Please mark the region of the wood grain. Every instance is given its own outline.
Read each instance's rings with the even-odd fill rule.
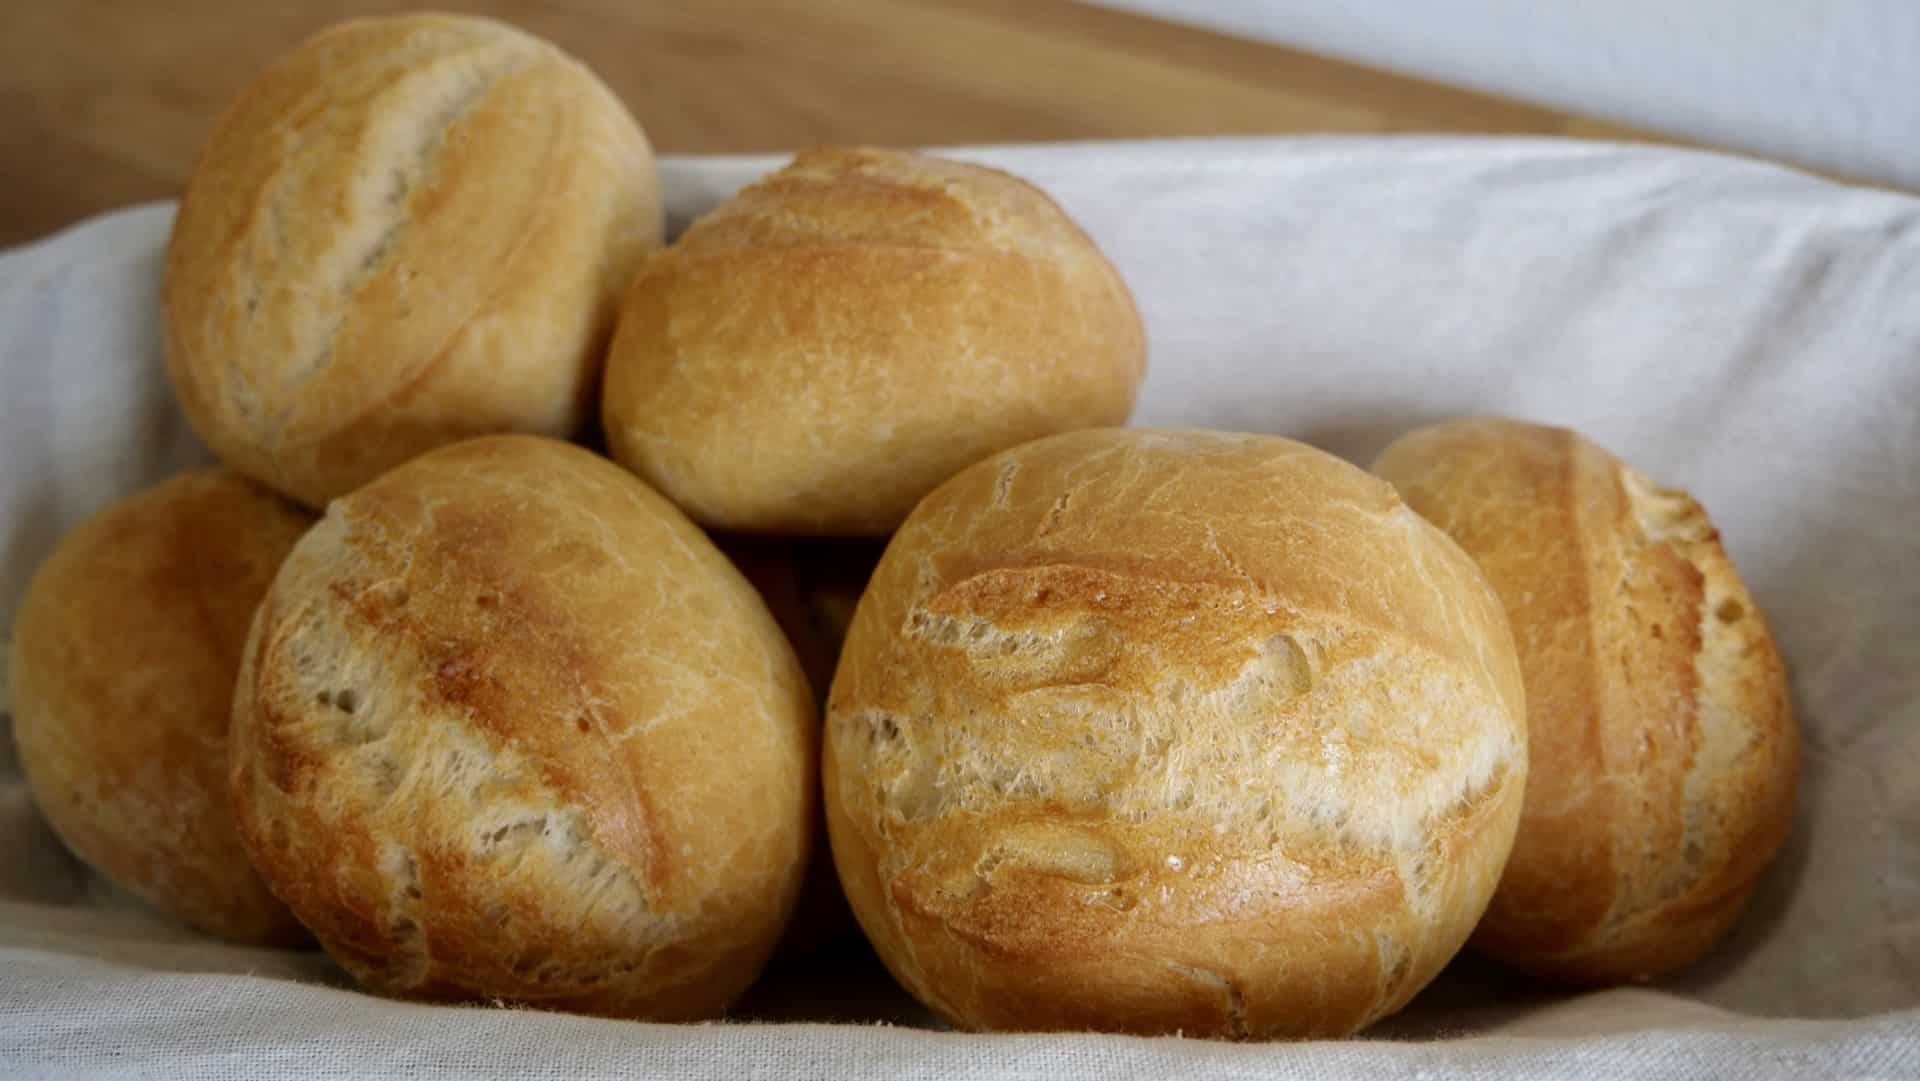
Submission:
[[[662,153],[776,151],[821,143],[922,145],[1224,134],[1435,132],[1569,134],[1592,138],[1646,138],[1627,129],[1258,43],[1061,0],[688,0],[487,0],[450,6],[503,18],[557,42],[592,65],[633,109]],[[217,113],[261,67],[318,28],[344,17],[416,7],[384,0],[306,0],[284,4],[78,0],[8,0],[0,26],[0,244],[17,243],[118,205],[176,195]]]

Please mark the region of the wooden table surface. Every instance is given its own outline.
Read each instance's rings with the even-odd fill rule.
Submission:
[[[588,62],[627,102],[663,153],[770,151],[823,143],[919,145],[1224,134],[1440,132],[1560,134],[1607,138],[1640,138],[1625,129],[1293,51],[1061,0],[486,0],[442,6],[494,15],[551,39]],[[347,16],[418,6],[375,0],[306,0],[258,5],[200,0],[0,0],[0,246],[28,240],[105,209],[177,194],[217,113],[263,65],[316,29]]]

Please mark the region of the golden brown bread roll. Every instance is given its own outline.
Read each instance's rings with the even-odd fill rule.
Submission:
[[[14,738],[34,798],[61,841],[107,878],[196,929],[238,942],[288,944],[305,938],[298,924],[249,866],[232,821],[225,766],[228,719],[247,627],[280,562],[312,521],[311,515],[224,469],[194,470],[109,505],[69,532],[35,574],[17,614],[9,664]]]
[[[240,832],[264,877],[337,960],[369,988],[392,995],[437,1000],[499,999],[608,1015],[680,1019],[714,1017],[754,979],[790,914],[808,857],[816,784],[817,716],[796,657],[756,593],[688,519],[629,473],[579,448],[531,436],[491,436],[432,451],[336,502],[289,557],[263,603],[250,638],[235,698],[231,761]]]
[[[855,914],[891,971],[917,997],[961,1028],[1091,1029],[1255,1038],[1346,1034],[1403,1006],[1465,942],[1500,874],[1519,814],[1527,760],[1520,674],[1498,600],[1459,548],[1401,504],[1388,485],[1327,454],[1281,438],[1220,433],[1105,429],[1054,436],[998,455],[963,472],[927,497],[895,536],[856,612],[829,700],[823,781],[834,856]]]
[[[1694,961],[1733,923],[1789,830],[1797,772],[1797,738],[1782,664],[1763,616],[1734,570],[1705,511],[1684,492],[1665,489],[1572,431],[1498,419],[1448,422],[1409,433],[1383,452],[1374,469],[1475,558],[1503,600],[1516,637],[1530,705],[1531,771],[1521,828],[1505,876],[1473,943],[1477,949],[1524,970],[1562,981],[1596,984],[1653,978]]]
[[[197,432],[230,466],[317,507],[424,450],[476,434],[509,430],[571,436],[587,421],[619,295],[646,253],[660,244],[663,222],[650,147],[624,108],[591,73],[557,49],[497,22],[443,14],[348,21],[309,40],[257,78],[219,120],[185,190],[169,248],[164,291],[168,367],[181,404]]]
[[[1131,410],[1146,362],[1143,330],[1126,285],[1088,238],[1043,192],[996,170],[898,151],[829,149],[810,152],[704,215],[669,251],[648,262],[627,293],[609,360],[602,414],[611,452],[709,527],[791,534],[881,534],[898,524],[918,499],[955,472],[994,451],[1061,430],[1123,422]]]

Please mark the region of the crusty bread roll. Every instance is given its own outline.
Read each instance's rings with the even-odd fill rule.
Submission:
[[[839,642],[828,638],[816,620],[794,542],[784,538],[715,533],[709,537],[757,591],[793,647],[817,701],[823,699],[831,679]]]
[[[1518,818],[1527,763],[1521,678],[1500,604],[1467,557],[1365,472],[1302,444],[1262,435],[1106,429],[1055,436],[1005,452],[963,472],[926,498],[896,535],[857,610],[829,700],[824,778],[832,849],[853,910],[889,968],[917,997],[961,1028],[1090,1029],[1256,1038],[1345,1034],[1402,1007],[1463,944],[1495,886]]]
[[[666,253],[648,262],[627,293],[609,359],[602,413],[611,452],[706,525],[738,531],[828,535],[881,534],[896,526],[920,498],[956,471],[995,451],[1053,432],[1125,421],[1132,407],[1146,362],[1142,325],[1124,283],[1084,233],[1047,196],[1021,180],[994,170],[898,151],[829,149],[808,152],[704,216]]]
[[[335,503],[284,563],[253,626],[235,697],[231,759],[239,831],[262,874],[333,956],[368,988],[398,996],[440,1000],[497,999],[609,1015],[672,1019],[713,1017],[749,985],[768,956],[793,906],[809,853],[818,739],[816,711],[794,652],[751,587],[689,520],[631,474],[577,447],[531,436],[490,436],[431,451]]]
[[[35,574],[16,616],[9,664],[14,740],[35,800],[62,842],[105,877],[183,922],[208,933],[243,943],[290,944],[305,938],[298,924],[249,866],[232,822],[225,769],[228,718],[247,627],[280,562],[312,521],[311,515],[224,469],[188,472],[106,507],[69,532]]]
[[[1738,577],[1703,509],[1685,493],[1661,487],[1574,432],[1499,419],[1473,419],[1440,424],[1408,434],[1387,449],[1374,468],[1475,558],[1504,601],[1518,646],[1530,706],[1531,772],[1520,831],[1504,879],[1473,942],[1478,950],[1537,975],[1583,985],[1643,980],[1673,971],[1699,957],[1735,920],[1789,830],[1797,772],[1797,740],[1782,664],[1763,616]]]
[[[587,421],[619,295],[644,256],[661,242],[663,220],[649,143],[622,106],[590,72],[555,48],[497,22],[443,14],[348,21],[309,40],[260,76],[220,119],[187,185],[169,247],[164,290],[168,367],[181,404],[197,432],[230,466],[316,507],[431,447],[494,430],[573,435]]]

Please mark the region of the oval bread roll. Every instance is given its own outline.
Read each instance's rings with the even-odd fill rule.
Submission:
[[[627,293],[610,356],[602,408],[611,452],[706,525],[731,530],[793,534],[883,534],[896,526],[919,499],[955,472],[995,451],[1056,431],[1124,422],[1132,407],[1146,364],[1143,329],[1126,285],[1085,234],[1043,192],[1003,172],[900,151],[831,149],[808,152],[699,219],[669,251],[648,262]]]
[[[168,250],[164,294],[168,366],[178,397],[195,430],[231,466],[309,505],[320,505],[429,448],[495,430],[573,435],[587,422],[619,296],[645,254],[660,245],[663,221],[651,152],[643,134],[613,95],[587,69],[546,43],[490,20],[438,14],[352,20],[310,39],[258,77],[220,119],[186,187]]]
[[[1789,830],[1797,772],[1797,739],[1782,663],[1763,616],[1739,578],[1703,509],[1685,493],[1663,488],[1574,432],[1499,419],[1443,423],[1408,434],[1384,451],[1374,469],[1475,558],[1503,599],[1516,637],[1530,704],[1531,773],[1522,824],[1505,876],[1474,941],[1477,949],[1526,971],[1560,981],[1599,984],[1654,978],[1694,961],[1733,924]]]
[[[49,824],[69,848],[108,879],[192,927],[241,943],[292,944],[305,938],[297,922],[252,870],[233,824],[225,768],[228,723],[241,650],[253,613],[285,555],[312,522],[311,515],[225,469],[191,471],[105,507],[67,534],[34,576],[14,622],[9,674],[14,737],[27,781]]]
[[[1302,444],[1262,435],[1108,429],[1060,435],[1007,451],[965,471],[928,496],[895,536],[857,609],[829,701],[824,777],[832,850],[854,912],[890,970],[911,992],[957,1026],[972,1029],[1087,1029],[1252,1038],[1343,1035],[1402,1007],[1466,941],[1498,879],[1518,817],[1527,763],[1521,678],[1499,602],[1466,556],[1365,472]]]
[[[753,589],[688,519],[630,474],[582,449],[533,436],[491,436],[432,451],[337,502],[287,559],[255,621],[235,697],[231,763],[240,832],[267,881],[349,973],[379,993],[434,1000],[502,1000],[609,1015],[670,1019],[714,1017],[754,980],[791,912],[809,854],[816,779],[817,713],[794,653]]]

